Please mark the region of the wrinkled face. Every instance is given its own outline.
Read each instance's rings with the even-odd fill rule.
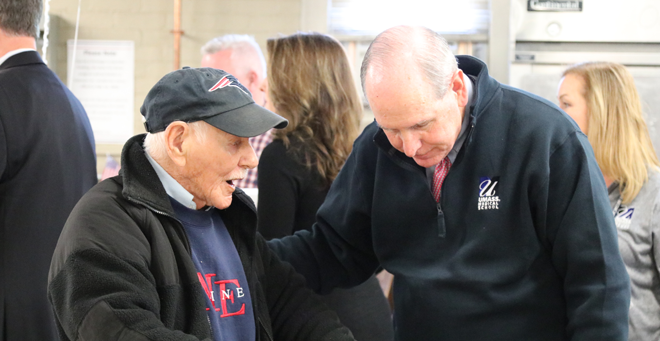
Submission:
[[[249,139],[235,136],[210,126],[205,141],[200,141],[192,135],[189,139],[190,146],[185,169],[185,175],[188,185],[186,189],[194,196],[194,200],[200,208],[206,205],[211,205],[219,209],[224,209],[230,206],[235,188],[233,181],[244,178],[248,170],[257,166],[258,161],[254,151],[249,143]]]
[[[561,79],[557,95],[560,108],[562,109],[576,122],[583,133],[587,134],[588,130],[588,109],[586,99],[584,96],[585,90],[585,83],[583,77],[570,73]]]
[[[458,105],[464,102],[459,98],[464,95],[467,101],[467,95],[458,90],[459,94],[451,86],[443,98],[438,98],[429,84],[423,79],[413,73],[398,76],[394,73],[383,77],[367,77],[365,87],[368,99],[378,125],[382,128],[392,146],[414,160],[419,166],[428,167],[437,164],[450,152],[460,132],[462,122],[463,108]],[[454,74],[453,84],[458,76],[462,78],[462,72]]]

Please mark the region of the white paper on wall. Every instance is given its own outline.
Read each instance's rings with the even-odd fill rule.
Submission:
[[[68,61],[67,65],[68,87],[82,103],[90,119],[96,143],[122,144],[133,135],[134,85],[134,41],[93,40],[78,40],[76,45],[75,58],[75,65],[73,65],[74,41],[68,39]]]

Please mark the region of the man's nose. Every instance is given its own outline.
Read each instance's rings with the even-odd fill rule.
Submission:
[[[244,148],[243,156],[241,158],[241,162],[240,166],[250,169],[254,168],[258,166],[258,159],[255,152],[253,148],[249,143],[246,148]]]
[[[402,148],[405,155],[409,157],[414,157],[417,151],[421,147],[421,143],[415,134],[407,133],[401,133],[400,137],[402,144]]]

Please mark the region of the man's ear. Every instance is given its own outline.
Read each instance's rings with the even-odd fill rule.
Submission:
[[[451,84],[452,91],[456,94],[457,98],[456,97],[458,106],[462,108],[466,106],[468,101],[468,93],[467,88],[465,82],[468,81],[467,76],[464,75],[463,71],[459,69],[453,77]]]
[[[181,167],[186,166],[188,149],[187,141],[192,132],[188,124],[181,121],[176,121],[169,124],[164,133],[166,144],[166,148],[168,155],[174,164]]]
[[[255,70],[251,69],[247,74],[246,77],[248,84],[243,84],[249,89],[259,89],[261,85],[261,80]]]

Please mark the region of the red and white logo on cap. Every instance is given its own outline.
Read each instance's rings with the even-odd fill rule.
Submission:
[[[216,84],[209,89],[208,88],[208,92],[211,92],[230,86],[237,88],[245,93],[245,92],[240,86],[233,84],[233,81],[231,80],[226,76],[225,76],[219,80]]]

